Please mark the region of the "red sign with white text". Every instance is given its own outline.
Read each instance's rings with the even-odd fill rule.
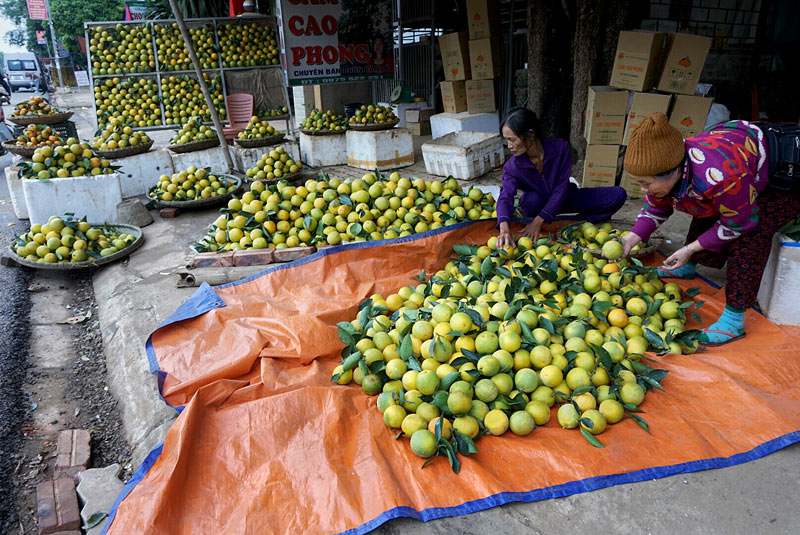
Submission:
[[[283,60],[289,85],[297,85],[394,78],[394,62],[392,16],[392,0],[282,0],[278,3],[282,24],[280,29],[283,49]]]
[[[47,9],[45,4],[45,0],[27,0],[27,5],[29,17],[32,20],[47,20],[48,16]]]

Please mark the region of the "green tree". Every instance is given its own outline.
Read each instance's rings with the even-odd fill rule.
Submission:
[[[59,39],[64,47],[71,52],[77,52],[79,48],[76,38],[84,35],[84,22],[121,20],[124,15],[124,0],[50,0],[50,6],[52,13],[54,27]],[[33,21],[28,18],[26,0],[0,0],[0,12],[20,28],[7,34],[9,41],[20,46],[27,46],[29,50],[39,54],[47,54],[47,47],[36,43],[35,31],[40,30],[47,30],[46,21]]]

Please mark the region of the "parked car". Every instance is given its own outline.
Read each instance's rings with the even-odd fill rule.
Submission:
[[[26,88],[31,90],[35,90],[40,86],[41,76],[41,69],[37,57],[32,53],[17,53],[15,54],[5,54],[3,69],[8,78],[8,82],[12,92],[22,88]]]

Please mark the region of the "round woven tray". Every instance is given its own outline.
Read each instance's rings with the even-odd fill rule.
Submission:
[[[339,131],[329,130],[322,130],[314,131],[310,130],[300,129],[300,132],[306,135],[311,136],[319,136],[340,135],[344,135],[346,132],[346,130]]]
[[[154,201],[159,208],[179,208],[185,210],[191,210],[212,207],[228,201],[239,189],[242,183],[241,179],[235,176],[223,174],[219,174],[211,173],[219,178],[226,180],[226,186],[233,182],[236,189],[226,194],[213,197],[206,199],[199,199],[183,201],[164,201],[159,199],[153,195],[156,186],[151,187],[147,194],[148,198]]]
[[[148,152],[154,143],[152,139],[146,143],[138,145],[121,148],[108,151],[103,151],[98,149],[94,149],[96,154],[105,159],[118,159]]]
[[[10,152],[26,158],[31,158],[34,153],[36,149],[44,145],[29,147],[17,146],[14,141],[7,141],[2,143],[3,147]]]
[[[654,237],[650,239],[647,243],[642,245],[639,251],[635,253],[632,252],[630,256],[639,257],[645,256],[657,250],[658,246],[663,242],[663,238]],[[559,233],[559,241],[566,244],[571,244],[572,233],[583,223],[576,223],[563,228]],[[581,246],[582,249],[594,255],[601,255],[602,252],[599,250]]]
[[[177,145],[169,145],[167,148],[175,153],[187,153],[212,148],[219,145],[219,139],[215,137],[207,140],[198,141]]]
[[[9,246],[11,253],[11,258],[16,264],[34,269],[54,271],[76,271],[94,268],[117,261],[126,257],[138,249],[143,245],[144,241],[142,230],[138,227],[121,224],[97,224],[98,227],[113,228],[117,230],[134,236],[134,241],[127,247],[107,257],[93,258],[80,263],[64,262],[52,264],[35,262],[31,262],[17,255],[13,245]]]
[[[277,135],[268,137],[255,139],[243,140],[235,139],[236,144],[243,148],[255,148],[275,145],[280,143],[284,141],[285,139],[284,135]]]
[[[356,131],[375,131],[386,130],[394,128],[399,122],[399,118],[391,122],[378,124],[357,125],[349,124],[348,129]]]
[[[47,115],[14,116],[10,116],[9,119],[16,124],[20,125],[43,124],[56,124],[64,122],[70,118],[74,113],[70,111],[68,112],[63,112],[55,114]]]

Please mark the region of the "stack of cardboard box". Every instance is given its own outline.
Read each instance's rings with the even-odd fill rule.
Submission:
[[[430,120],[431,116],[435,114],[435,110],[431,108],[424,108],[422,109],[409,109],[405,111],[405,117],[406,127],[413,135],[420,136],[427,136],[431,135],[431,124]]]
[[[445,81],[440,84],[444,111],[448,113],[458,113],[466,111],[470,113],[482,113],[493,112],[497,110],[495,98],[495,79],[500,69],[499,45],[492,36],[491,29],[496,16],[495,2],[487,0],[467,0],[468,37],[462,33],[445,34],[439,38],[439,42],[445,75]]]
[[[655,111],[669,114],[671,123],[679,129],[685,137],[691,137],[703,129],[711,104],[711,99],[693,96],[711,43],[711,38],[686,34],[665,34],[642,31],[622,31],[620,35],[609,87],[590,86],[586,112],[585,133],[587,147],[584,169],[584,186],[614,185],[618,174],[621,148],[627,145],[631,134],[644,118]],[[623,173],[620,184],[632,198],[641,198],[641,192],[629,175]]]

